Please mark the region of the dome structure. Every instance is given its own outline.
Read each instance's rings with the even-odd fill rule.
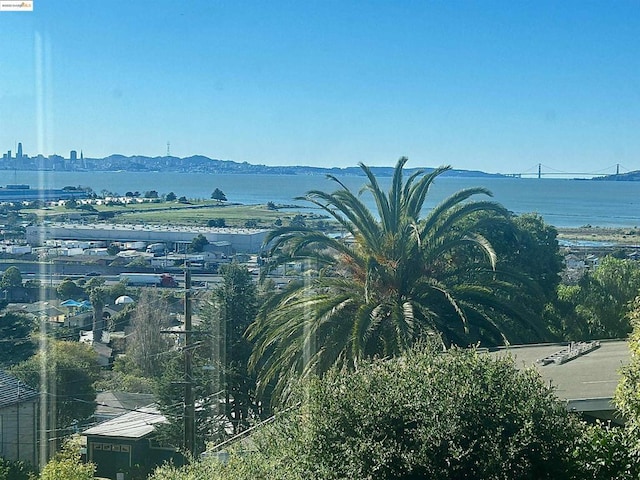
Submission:
[[[115,300],[115,304],[117,305],[128,304],[134,303],[134,299],[129,296],[125,295],[122,295]]]

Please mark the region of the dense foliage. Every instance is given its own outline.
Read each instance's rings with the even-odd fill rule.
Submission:
[[[243,335],[246,328],[253,320],[258,307],[258,295],[255,284],[246,267],[231,263],[221,268],[223,281],[214,291],[200,312],[201,321],[194,334],[198,346],[191,352],[193,365],[192,384],[197,405],[196,414],[196,451],[203,451],[206,442],[218,443],[228,436],[246,429],[251,423],[265,414],[266,406],[255,399],[255,377],[248,372],[247,365],[252,346]],[[183,437],[182,407],[184,371],[182,355],[170,355],[163,364],[163,373],[158,383],[157,392],[160,408],[170,420],[169,424],[158,427],[163,440],[174,445],[181,445]]]
[[[632,434],[638,441],[635,447],[638,454],[640,454],[640,295],[634,299],[626,319],[632,324],[633,330],[629,338],[629,346],[631,357],[630,362],[621,369],[621,378],[616,391],[615,404],[627,420],[627,425]]]
[[[628,317],[631,303],[640,291],[640,264],[634,260],[622,259],[606,256],[595,269],[586,273],[576,285],[560,285],[558,289],[558,301],[553,307],[558,330],[571,340],[614,338],[626,338],[632,329]]]
[[[51,429],[59,429],[60,437],[71,432],[70,426],[75,422],[85,420],[94,414],[96,394],[94,383],[99,377],[100,368],[97,362],[97,356],[91,347],[83,343],[50,340],[39,352],[25,361],[18,364],[11,369],[12,374],[44,395],[46,409],[42,411],[40,415],[46,415],[51,425]]]
[[[22,286],[22,276],[20,271],[16,266],[11,266],[5,270],[0,281],[0,288],[6,288],[17,287]]]
[[[6,312],[0,316],[0,366],[5,367],[18,363],[27,359],[36,353],[37,346],[32,337],[32,330],[35,328],[34,321],[22,313]]]
[[[384,194],[370,168],[360,165],[369,181],[365,188],[373,196],[377,209],[374,213],[336,178],[339,188],[334,192],[310,191],[304,198],[335,219],[353,239],[345,242],[303,225],[292,225],[274,230],[267,239],[271,248],[267,269],[285,268],[290,264],[302,264],[307,276],[304,280],[293,282],[263,305],[259,319],[249,328],[249,337],[256,345],[251,361],[259,371],[261,386],[276,380],[278,389],[286,396],[288,379],[313,372],[322,373],[335,364],[353,369],[363,358],[398,355],[420,340],[438,333],[446,344],[468,345],[480,341],[486,344],[502,344],[506,338],[514,342],[546,337],[546,331],[538,317],[529,314],[517,293],[522,283],[496,269],[497,258],[493,247],[479,231],[487,228],[487,219],[509,216],[503,207],[491,201],[472,199],[478,195],[491,195],[485,188],[472,188],[458,191],[422,216],[424,202],[433,183],[449,167],[444,167],[427,174],[420,171],[403,180],[403,167],[408,159],[402,158],[397,164],[388,194]]]
[[[79,448],[75,445],[67,443],[60,452],[43,467],[39,477],[40,480],[94,480],[95,465],[91,463],[83,463],[81,459]]]
[[[288,479],[389,479],[414,478],[446,479],[479,478],[486,479],[575,478],[578,474],[573,453],[581,427],[534,372],[517,370],[509,358],[498,359],[470,350],[455,350],[442,354],[430,349],[419,349],[395,360],[362,362],[357,372],[347,373],[334,368],[321,379],[311,379],[298,392],[299,406],[285,412],[251,437],[251,453],[233,457],[227,465],[212,463],[195,464],[181,472],[166,466],[155,473],[154,479],[248,479],[253,478]]]
[[[36,476],[34,467],[22,461],[10,461],[0,456],[0,480],[35,480]]]

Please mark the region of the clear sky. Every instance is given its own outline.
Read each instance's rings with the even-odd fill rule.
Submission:
[[[82,150],[88,158],[112,154],[162,156],[169,142],[172,156],[198,155],[272,165],[354,166],[361,161],[370,165],[393,165],[402,154],[410,158],[409,167],[450,164],[455,168],[507,173],[529,171],[539,163],[566,172],[598,172],[619,163],[624,171],[640,169],[640,1],[379,1],[317,0],[313,1],[121,0],[34,0],[34,12],[0,12],[0,151],[14,150],[20,140],[27,155],[59,153],[67,158],[71,149]]]

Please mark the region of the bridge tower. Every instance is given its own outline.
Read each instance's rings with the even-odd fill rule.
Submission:
[[[620,163],[616,164],[616,175],[619,175],[620,164],[618,164]]]
[[[541,179],[541,163],[539,163],[538,166],[538,179]]]

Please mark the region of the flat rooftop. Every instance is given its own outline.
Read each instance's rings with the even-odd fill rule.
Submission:
[[[248,234],[259,233],[268,231],[268,229],[258,229],[235,227],[211,227],[192,225],[172,225],[132,224],[94,223],[81,224],[79,223],[54,222],[47,222],[37,227],[52,228],[60,228],[76,230],[94,230],[98,229],[107,230],[130,231],[167,232],[184,232],[207,233],[223,233],[234,234],[241,233]]]
[[[520,368],[533,367],[539,372],[544,381],[554,387],[558,398],[568,401],[568,408],[584,412],[615,410],[611,402],[620,378],[620,369],[630,361],[629,345],[627,340],[601,340],[599,348],[579,356],[563,364],[551,363],[544,365],[538,361],[567,347],[567,343],[512,346],[493,351],[491,355],[502,356],[509,355],[514,359],[516,366]]]

